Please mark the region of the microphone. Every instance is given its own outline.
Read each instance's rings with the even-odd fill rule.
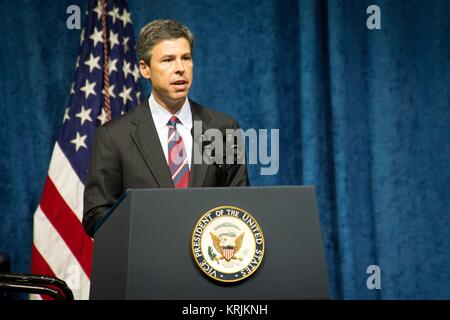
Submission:
[[[228,164],[232,165],[240,163],[243,153],[238,143],[238,137],[234,134],[229,133],[229,134],[224,135],[222,143],[222,150],[217,150],[218,152],[217,157],[222,157],[221,161],[217,161],[216,154],[216,150],[213,141],[212,137],[207,135],[203,132],[195,134],[194,131],[194,126],[191,130],[191,135],[193,138],[193,142],[194,148],[200,146],[201,148],[199,156],[201,156],[203,162],[205,154],[205,150],[213,149],[207,153],[208,159],[208,164],[213,164],[221,168]],[[233,160],[229,164],[227,160],[231,158],[231,156],[227,157],[230,150],[232,153],[232,158]]]
[[[194,153],[194,156],[199,156],[201,157],[201,163],[203,163],[205,153],[205,149],[212,148],[211,144],[213,143],[212,139],[207,136],[205,136],[204,132],[200,133],[194,134],[194,128],[192,128],[191,131],[191,135],[193,139],[193,150],[194,152],[199,151],[198,153]],[[215,149],[208,153],[212,156],[210,158],[208,155],[208,160],[209,160],[207,164],[216,164],[216,161],[214,161],[215,157]],[[196,158],[194,157],[194,163]]]
[[[224,183],[227,174],[225,164],[227,160],[223,157],[221,162],[216,160],[216,150],[214,146],[212,137],[207,135],[203,132],[194,134],[194,127],[191,130],[191,135],[193,138],[193,140],[194,164],[196,161],[196,157],[201,157],[201,164],[212,165],[216,168],[216,178],[218,186],[224,185]],[[225,154],[222,149],[221,155]]]

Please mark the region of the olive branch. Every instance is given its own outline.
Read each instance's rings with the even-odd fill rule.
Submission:
[[[213,250],[211,246],[208,246],[208,255],[213,262],[214,260],[216,256],[216,255]]]

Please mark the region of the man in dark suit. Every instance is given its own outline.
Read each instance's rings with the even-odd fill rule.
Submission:
[[[94,144],[89,172],[84,194],[84,208],[83,225],[88,235],[93,237],[97,225],[123,192],[132,188],[169,188],[247,186],[249,182],[245,163],[208,164],[194,157],[198,146],[193,128],[194,123],[201,121],[202,131],[217,129],[225,135],[225,130],[239,128],[237,121],[224,114],[201,106],[187,97],[192,83],[193,61],[192,62],[193,35],[184,25],[172,20],[156,20],[143,27],[140,33],[137,47],[141,75],[152,82],[152,93],[148,99],[133,110],[97,129]]]

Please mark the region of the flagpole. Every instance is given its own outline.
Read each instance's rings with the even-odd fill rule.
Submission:
[[[104,55],[103,64],[103,90],[102,90],[104,97],[104,107],[107,121],[111,120],[110,96],[109,95],[109,59],[107,30],[106,19],[106,10],[107,0],[100,0],[101,6],[101,18],[102,28],[103,50],[103,57]]]

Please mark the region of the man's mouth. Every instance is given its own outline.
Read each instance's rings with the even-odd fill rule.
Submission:
[[[173,82],[170,84],[174,86],[176,90],[178,90],[182,91],[187,89],[188,82],[185,80],[178,80]]]

